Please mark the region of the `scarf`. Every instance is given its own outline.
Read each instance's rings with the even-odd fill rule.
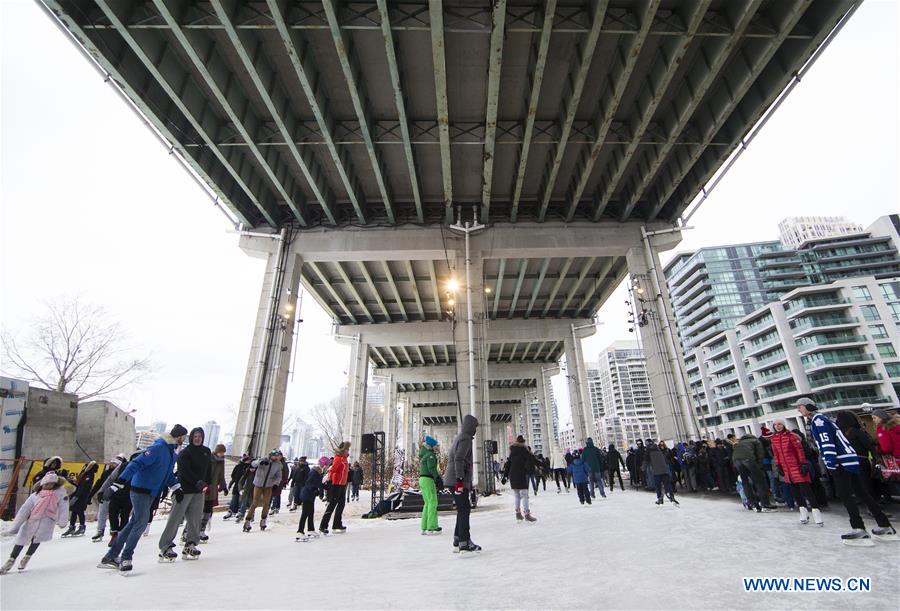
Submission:
[[[37,493],[38,499],[33,508],[29,516],[29,521],[39,520],[45,516],[57,519],[58,509],[59,497],[54,490],[42,490]]]

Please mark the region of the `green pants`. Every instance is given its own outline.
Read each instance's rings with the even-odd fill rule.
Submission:
[[[419,477],[419,487],[424,503],[422,512],[421,525],[422,530],[433,530],[438,527],[437,506],[438,506],[436,486],[434,480],[429,477]]]

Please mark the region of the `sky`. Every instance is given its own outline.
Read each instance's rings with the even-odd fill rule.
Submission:
[[[238,237],[197,185],[33,2],[4,0],[0,7],[0,327],[21,337],[43,303],[71,295],[101,306],[127,330],[130,343],[153,360],[153,373],[146,381],[112,397],[125,410],[134,410],[138,425],[157,420],[195,425],[214,419],[231,431],[241,391],[263,272],[263,260],[248,257],[237,247]],[[898,92],[898,4],[892,0],[867,0],[695,215],[680,247],[662,255],[663,263],[678,251],[720,244],[777,239],[777,223],[787,215],[842,214],[865,226],[879,216],[898,211],[898,138],[900,103]],[[348,349],[330,339],[330,319],[311,298],[304,300],[293,375],[288,388],[286,411],[310,419],[309,408],[334,396],[346,382]],[[629,338],[624,287],[620,287],[600,310],[598,333],[584,342],[584,357],[591,362],[611,342]],[[567,393],[560,375],[553,381],[563,423],[569,419]]]

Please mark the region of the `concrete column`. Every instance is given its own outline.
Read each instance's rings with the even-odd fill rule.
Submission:
[[[341,338],[337,341],[350,344],[351,351],[348,368],[348,386],[347,413],[346,420],[351,444],[350,453],[350,461],[359,460],[363,430],[366,417],[366,407],[368,368],[369,362],[368,358],[369,346],[360,335],[354,339],[346,338]]]
[[[538,400],[540,404],[540,416],[541,432],[544,445],[544,454],[549,457],[557,444],[553,430],[551,404],[550,404],[548,387],[550,383],[549,377],[544,377],[553,371],[540,368],[536,374],[536,389]],[[558,372],[558,367],[554,369]]]
[[[393,379],[393,376],[389,375],[385,385],[384,411],[383,420],[383,430],[385,434],[385,444],[387,453],[392,453],[397,445],[397,399],[396,384]]]
[[[567,364],[567,370],[566,374],[569,393],[570,404],[576,444],[582,444],[589,435],[585,415],[585,397],[587,396],[586,375],[582,375],[578,363],[578,352],[572,337],[565,337],[564,346]]]
[[[299,256],[282,251],[279,240],[266,238],[253,245],[260,250],[245,248],[252,256],[261,256],[267,259],[251,346],[234,434],[233,453],[238,454],[245,451],[256,456],[280,446],[287,379],[294,339],[296,300],[300,284],[302,262]]]
[[[687,380],[682,356],[675,337],[675,321],[660,263],[656,251],[647,252],[647,246],[629,249],[626,256],[629,273],[635,278],[644,292],[641,307],[646,311],[645,324],[639,328],[657,420],[659,439],[682,440],[692,436],[700,437],[699,428],[693,415],[687,393]]]

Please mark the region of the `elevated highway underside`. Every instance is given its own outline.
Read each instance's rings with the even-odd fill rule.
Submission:
[[[579,340],[593,332],[595,313],[627,273],[645,291],[647,324],[641,330],[661,436],[689,436],[696,425],[688,403],[657,253],[678,244],[681,215],[809,60],[857,7],[854,0],[538,0],[368,2],[43,0],[39,2],[122,93],[242,230],[241,248],[268,261],[235,437],[235,451],[278,446],[298,293],[303,286],[334,320],[336,339],[351,345],[348,412],[355,453],[365,419],[365,387],[371,362],[388,381],[384,427],[390,443],[412,448],[424,422],[455,426],[460,415],[472,413],[483,422],[516,417],[497,397],[525,406],[530,391],[540,405],[542,442],[550,451],[554,438],[546,388],[562,357],[577,438],[595,433]],[[465,240],[458,228],[477,221],[486,226]],[[436,403],[417,403],[414,394],[439,393]],[[498,437],[496,430],[481,430],[477,442]],[[502,368],[520,368],[512,378]]]

